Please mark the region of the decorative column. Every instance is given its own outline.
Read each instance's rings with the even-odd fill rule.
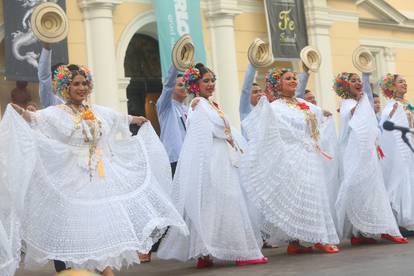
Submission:
[[[130,83],[131,78],[129,77],[126,77],[122,78],[118,78],[118,93],[119,97],[120,107],[119,111],[123,113],[128,113],[127,103],[128,101],[126,91],[127,93],[127,88]]]
[[[236,53],[234,27],[234,17],[241,13],[238,7],[237,0],[209,0],[207,3],[207,8],[208,28],[210,32],[212,47],[212,69],[217,75],[216,94],[216,98],[228,116],[232,124],[235,126],[240,126],[239,109],[239,101],[240,95],[238,77],[238,71]]]
[[[123,1],[121,0],[78,0],[78,5],[83,12],[86,34],[87,50],[89,67],[92,71],[94,79],[94,92],[92,95],[92,102],[101,105],[109,107],[119,111],[121,110],[120,100],[118,94],[118,88],[116,62],[114,41],[113,20],[113,9]]]
[[[332,111],[336,110],[336,102],[335,93],[332,92],[332,82],[334,75],[332,67],[332,60],[331,43],[329,34],[329,30],[332,24],[332,20],[330,18],[329,11],[326,0],[310,0],[305,2],[305,9],[307,24],[307,29],[309,44],[317,48],[322,55],[322,62],[318,73],[315,74],[314,79],[314,92],[318,100],[318,104],[323,108]]]
[[[395,55],[395,50],[390,48],[384,48],[385,68],[386,72],[384,73],[397,73],[395,59],[396,53]],[[381,75],[380,77],[382,77]]]

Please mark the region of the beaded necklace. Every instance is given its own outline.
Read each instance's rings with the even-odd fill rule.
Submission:
[[[94,156],[98,160],[97,165],[98,174],[100,177],[104,177],[103,168],[102,153],[97,146],[99,138],[102,136],[102,122],[95,115],[92,109],[87,105],[80,104],[78,107],[68,102],[65,106],[69,107],[69,110],[72,116],[75,127],[75,130],[82,129],[83,141],[89,145],[89,153],[88,164],[90,179],[92,179],[93,175],[92,161]]]
[[[318,126],[318,122],[315,114],[311,111],[309,106],[304,102],[300,102],[295,98],[297,97],[290,97],[282,96],[280,99],[287,104],[288,107],[294,109],[300,110],[304,113],[307,125],[308,125],[310,131],[310,135],[312,139],[316,142],[319,140],[320,134]]]
[[[237,151],[241,151],[239,152],[243,153],[243,151],[237,144],[234,140],[231,132],[231,128],[229,123],[227,119],[225,118],[224,113],[218,106],[216,103],[209,99],[210,100],[208,100],[211,107],[218,113],[219,117],[223,120],[224,126],[224,132],[227,137],[227,142]]]

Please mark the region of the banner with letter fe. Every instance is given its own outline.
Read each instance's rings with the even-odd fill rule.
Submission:
[[[163,78],[167,76],[168,70],[172,62],[171,55],[172,49],[176,41],[184,34],[189,34],[192,38],[195,48],[195,62],[201,62],[205,63],[205,51],[203,39],[203,35],[201,22],[200,5],[200,0],[154,0],[158,34],[160,55],[162,74]]]
[[[303,0],[265,0],[265,6],[268,29],[269,39],[274,58],[279,60],[288,59],[299,59],[299,54],[303,47],[307,46],[308,42],[306,26],[306,20],[304,10],[304,5]]]

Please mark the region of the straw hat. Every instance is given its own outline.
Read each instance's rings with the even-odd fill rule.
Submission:
[[[373,56],[370,51],[366,48],[360,46],[354,50],[352,57],[353,64],[355,68],[364,73],[370,73],[374,71],[375,69],[375,61]]]
[[[31,22],[32,30],[35,36],[41,41],[48,43],[56,43],[61,41],[67,37],[68,31],[68,20],[66,15],[64,11],[58,4],[50,2],[46,2],[37,6],[33,11],[31,18]]]
[[[257,37],[251,44],[248,49],[248,58],[250,63],[257,68],[270,66],[273,62],[273,57],[268,43],[266,43]]]
[[[300,53],[300,57],[303,63],[309,70],[313,72],[317,72],[321,64],[321,56],[319,52],[316,48],[313,47],[308,45],[302,49]]]
[[[194,64],[194,62],[195,48],[191,38],[188,34],[186,34],[181,37],[180,38],[175,44],[172,51],[172,61],[175,67],[180,71],[184,71],[190,66]]]

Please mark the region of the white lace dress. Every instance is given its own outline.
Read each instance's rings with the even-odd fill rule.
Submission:
[[[393,215],[384,184],[380,163],[376,147],[376,143],[379,133],[378,122],[369,101],[365,93],[359,102],[352,99],[343,100],[340,109],[341,120],[340,149],[341,183],[336,204],[339,234],[341,238],[347,238],[361,234],[365,236],[372,237],[379,234],[389,234],[393,236],[401,236]],[[351,109],[356,106],[354,113],[351,116]]]
[[[289,107],[283,100],[276,100],[270,104],[263,96],[256,107],[242,123],[249,139],[247,152],[243,157],[241,169],[243,185],[250,200],[255,204],[263,219],[262,229],[271,243],[296,240],[312,243],[337,244],[339,242],[330,208],[327,188],[328,184],[325,175],[325,168],[322,154],[317,148],[317,143],[311,137],[309,127],[305,118],[304,111]],[[321,110],[310,103],[306,103],[320,122],[321,116]],[[298,99],[298,101],[304,103],[305,101]]]
[[[237,167],[237,155],[232,155],[230,146],[226,141],[227,137],[224,132],[224,122],[217,112],[206,99],[201,98],[194,111],[189,112],[187,132],[177,166],[172,189],[172,197],[177,209],[184,217],[190,231],[190,236],[185,236],[178,232],[175,227],[171,227],[162,241],[157,254],[162,259],[175,259],[183,261],[209,255],[220,260],[246,260],[262,258],[260,234],[253,229],[250,219],[243,192],[240,184],[239,171]]]
[[[398,225],[410,230],[414,230],[414,155],[402,139],[400,131],[389,131],[383,130],[380,141],[385,156],[382,162],[384,180],[389,196],[392,208],[396,216]],[[387,120],[392,121],[396,125],[411,128],[413,127],[409,122],[406,112],[412,112],[408,116],[413,116],[412,111],[405,110],[403,105],[394,100],[390,100],[385,107],[382,113],[380,126]],[[399,104],[391,119],[389,116],[395,103]],[[412,134],[405,134],[414,147],[414,140]]]
[[[51,260],[60,260],[66,262],[67,266],[101,270],[108,266],[118,269],[122,266],[138,262],[137,251],[147,253],[169,225],[174,226],[185,234],[188,230],[184,222],[165,191],[171,184],[171,176],[168,159],[164,149],[150,124],[143,125],[137,136],[130,136],[128,117],[100,106],[93,106],[92,109],[101,126],[95,149],[91,147],[91,142],[85,142],[85,132],[91,137],[92,129],[83,120],[77,124],[65,104],[48,108],[32,114],[32,127],[9,105],[0,124],[0,172],[0,196],[9,195],[11,200],[0,203],[0,247],[7,250],[0,249],[0,268],[13,272],[16,268],[20,249],[25,249],[25,266],[42,265]]]

